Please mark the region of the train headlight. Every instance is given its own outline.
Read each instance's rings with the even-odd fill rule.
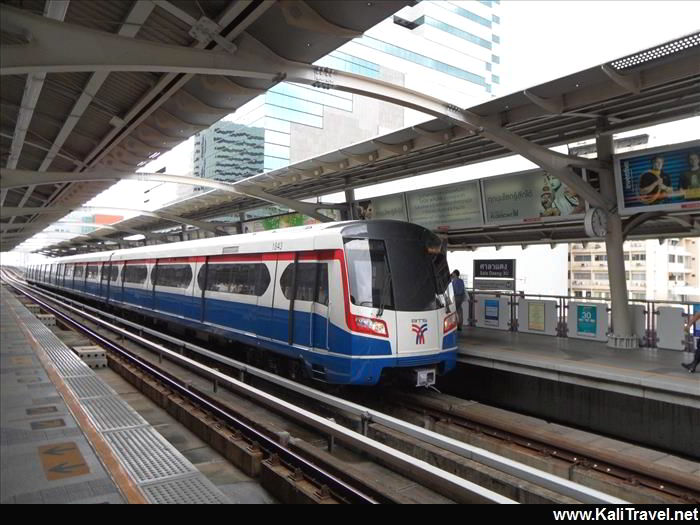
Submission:
[[[458,318],[456,312],[450,314],[445,317],[443,324],[443,333],[447,334],[449,332],[457,328]]]
[[[355,315],[351,316],[354,326],[351,327],[351,330],[381,336],[388,337],[388,331],[385,321],[374,319]]]

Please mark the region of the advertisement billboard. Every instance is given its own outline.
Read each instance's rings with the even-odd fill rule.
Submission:
[[[528,330],[545,332],[545,302],[528,302]]]
[[[571,190],[557,178],[550,176],[542,170],[531,170],[524,172],[493,177],[481,180],[486,224],[517,224],[535,222],[547,222],[581,218],[585,212],[585,201]]]
[[[490,326],[499,326],[499,303],[498,299],[487,299],[485,302],[485,313],[484,324]]]
[[[685,143],[633,152],[615,156],[614,163],[617,186],[618,206],[621,214],[629,214],[654,211],[680,211],[700,208],[700,140]]]
[[[577,305],[577,334],[585,336],[595,337],[597,332],[597,306]]]
[[[320,223],[317,219],[312,218],[299,213],[280,215],[249,221],[243,222],[243,233],[250,233],[277,229],[298,226],[314,224]],[[338,210],[324,210],[324,213],[328,214],[333,217],[336,221],[340,220],[340,214]]]
[[[375,219],[390,219],[407,221],[404,193],[399,193],[380,197],[376,197],[370,200],[358,201],[357,218],[366,220]]]
[[[483,224],[480,195],[478,181],[477,181],[415,191],[407,193],[408,215],[410,221],[432,230],[441,231],[454,230],[479,226]]]

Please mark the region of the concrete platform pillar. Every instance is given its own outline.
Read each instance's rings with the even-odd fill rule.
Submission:
[[[638,341],[633,332],[632,321],[629,309],[628,296],[624,263],[622,224],[621,218],[616,209],[615,212],[608,211],[607,231],[605,240],[611,296],[612,318],[613,331],[608,338],[608,347],[634,349],[638,347]],[[611,168],[600,170],[600,190],[604,197],[616,202],[616,192],[614,174],[612,169],[613,143],[613,137],[611,133],[600,133],[596,139],[596,144],[598,159]]]

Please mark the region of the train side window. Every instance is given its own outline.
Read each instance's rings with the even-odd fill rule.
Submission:
[[[83,265],[76,265],[74,271],[74,277],[77,281],[77,279],[83,280],[84,279],[85,271],[85,266]]]
[[[123,279],[125,283],[142,284],[146,282],[147,276],[147,267],[144,265],[128,265],[128,263],[123,272]]]
[[[113,282],[117,281],[119,276],[119,267],[116,263],[112,263],[110,271],[110,280]]]
[[[74,266],[73,264],[70,264],[66,265],[65,277],[65,281],[72,281],[74,272]]]
[[[190,285],[192,278],[192,270],[190,264],[168,264],[166,265],[158,265],[157,270],[153,271],[151,277],[151,282],[157,286],[163,286],[186,289]]]
[[[269,271],[265,265],[260,263],[232,264],[222,264],[208,263],[206,290],[224,293],[230,293],[261,296],[268,288],[270,281]],[[200,289],[204,288],[205,270],[203,266],[198,273],[198,282]]]
[[[323,304],[327,304],[328,298],[328,288],[327,267],[325,263],[298,263],[296,281],[296,300],[309,301],[316,301]],[[292,300],[292,291],[294,264],[290,264],[284,271],[280,280],[280,285],[284,295],[288,300]],[[325,271],[325,287],[323,284],[323,270],[319,271],[320,265]],[[319,272],[319,286],[317,291],[317,272]]]
[[[98,266],[96,265],[88,265],[86,268],[86,279],[89,280],[98,280],[99,270]]]
[[[315,302],[328,306],[329,302],[329,292],[328,271],[328,267],[327,263],[318,263],[318,287],[316,293]]]
[[[102,281],[106,281],[108,280],[110,264],[108,263],[104,263],[101,267],[100,276],[100,280]]]

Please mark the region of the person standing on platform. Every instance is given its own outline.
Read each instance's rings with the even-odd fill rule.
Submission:
[[[463,310],[462,306],[466,297],[464,283],[460,276],[459,270],[454,270],[451,275],[451,279],[455,301],[456,309],[458,316],[458,331],[462,331],[463,319]]]
[[[682,363],[682,366],[687,369],[690,373],[694,373],[697,367],[700,362],[700,338],[695,337],[695,344],[696,342],[694,360],[688,364]],[[698,321],[700,321],[700,312],[697,312],[690,316],[688,322],[686,326],[686,330],[693,330],[694,324]]]

